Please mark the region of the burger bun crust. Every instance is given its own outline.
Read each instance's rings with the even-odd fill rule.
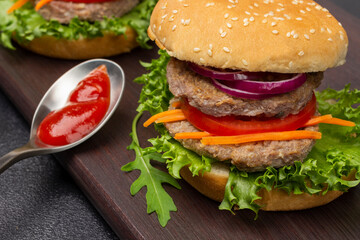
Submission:
[[[294,1],[259,1],[258,3],[248,0],[237,1],[233,4],[226,0],[216,1],[212,3],[206,0],[201,0],[188,2],[160,0],[154,9],[148,30],[149,37],[156,42],[159,47],[166,50],[172,56],[180,60],[193,62],[200,65],[219,68],[238,69],[245,71],[258,72],[296,73],[321,71],[344,64],[348,46],[348,39],[345,31],[339,22],[327,10],[312,0]]]

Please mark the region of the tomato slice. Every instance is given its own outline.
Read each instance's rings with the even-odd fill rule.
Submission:
[[[215,135],[226,136],[254,133],[295,130],[301,127],[315,114],[316,108],[316,98],[314,94],[312,98],[305,107],[305,108],[295,115],[290,115],[283,119],[275,118],[269,118],[265,120],[252,119],[246,120],[238,119],[238,117],[234,116],[216,117],[209,115],[203,113],[197,109],[189,105],[188,100],[183,100],[181,104],[181,108],[187,120],[197,128]]]

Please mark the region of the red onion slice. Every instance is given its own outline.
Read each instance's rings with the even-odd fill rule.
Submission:
[[[203,76],[220,80],[218,83],[232,89],[236,89],[242,92],[246,92],[250,94],[277,94],[286,93],[294,90],[301,86],[306,80],[306,74],[300,73],[290,78],[282,80],[276,81],[253,81],[264,77],[272,73],[260,72],[225,71],[221,71],[208,68],[193,63],[189,63],[189,67],[195,72]]]
[[[286,93],[292,91],[296,89],[306,82],[306,74],[300,73],[289,79],[282,80],[278,81],[265,82],[259,81],[244,80],[234,81],[219,81],[223,84],[231,88],[235,88],[241,90],[253,93],[273,94],[277,94]]]
[[[268,94],[254,93],[249,92],[233,88],[227,86],[221,83],[220,82],[213,78],[211,78],[212,81],[215,87],[224,92],[228,94],[239,98],[252,99],[259,100],[271,97],[272,96],[273,96],[272,94]]]

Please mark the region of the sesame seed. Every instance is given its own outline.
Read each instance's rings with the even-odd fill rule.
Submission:
[[[211,44],[209,44],[209,49],[212,50],[213,49],[213,45]]]
[[[341,33],[340,35],[340,39],[343,40],[344,40],[344,37]]]
[[[250,9],[254,9],[254,7],[250,5],[249,6]]]
[[[283,7],[285,6],[281,3],[278,3],[279,6]]]
[[[303,56],[304,55],[304,51],[300,51],[298,54],[299,56]]]
[[[289,32],[287,32],[286,36],[289,38],[291,35],[291,33]]]
[[[310,29],[310,33],[314,34],[316,30],[314,29]]]
[[[294,39],[297,39],[298,38],[298,34],[296,32],[293,36]]]
[[[278,24],[276,22],[272,22],[271,25],[272,26],[276,26]]]
[[[231,50],[227,47],[223,47],[223,50],[227,53],[231,52],[229,51]]]
[[[289,65],[290,69],[291,67],[292,69],[293,63],[291,60],[288,65]]]
[[[175,24],[172,28],[172,31],[175,31],[176,27],[176,26]]]
[[[188,7],[190,5],[188,4],[183,4],[184,7]]]
[[[312,10],[308,7],[306,7],[307,12],[308,11],[310,11]]]
[[[256,12],[254,12],[253,15],[258,16],[260,15]]]
[[[315,7],[317,10],[321,10],[323,8],[319,5],[318,5]]]
[[[284,15],[287,19],[291,19],[291,17],[289,15],[285,14]]]
[[[223,38],[225,37],[227,33],[226,32],[222,32],[221,35],[222,39]]]
[[[310,39],[309,36],[310,35],[304,34],[304,36],[308,41]]]
[[[327,16],[328,18],[332,18],[332,15],[328,14]]]
[[[242,63],[247,66],[248,64],[248,62],[244,59],[242,59]]]
[[[255,20],[254,17],[250,17],[249,20],[252,22]]]
[[[158,31],[161,31],[161,24],[158,28]]]
[[[168,21],[170,22],[174,21],[174,17],[176,16],[173,15],[171,16],[170,16]]]
[[[244,22],[244,26],[248,26],[249,24],[249,22]]]
[[[327,40],[332,42],[334,40],[331,38],[327,38],[329,39]]]
[[[303,19],[301,17],[297,17],[296,20],[301,21]]]
[[[291,33],[292,37],[295,33],[295,30],[292,30]]]
[[[195,48],[192,50],[196,53],[200,52],[200,48]]]
[[[327,30],[330,35],[332,32],[328,27]]]
[[[166,14],[162,16],[162,19],[167,18],[165,17],[169,14]]]
[[[304,10],[300,10],[301,13],[305,14],[306,12]]]
[[[322,8],[322,11],[327,12],[329,12],[326,8]]]
[[[272,33],[276,35],[279,34],[279,31],[275,30],[273,30]]]
[[[245,14],[250,15],[251,15],[250,12],[246,11],[245,10]]]
[[[244,18],[243,21],[244,22],[248,22],[248,18]]]
[[[225,20],[226,19],[230,16],[229,15],[227,12],[224,16]]]
[[[338,21],[339,26],[341,26],[343,25],[339,22]]]
[[[256,3],[254,3],[255,8],[256,7],[258,7],[260,6]]]
[[[238,17],[235,17],[231,18],[231,20],[236,21],[238,20]]]
[[[212,56],[212,52],[209,48],[208,52],[207,52],[210,57]]]
[[[325,28],[323,27],[321,27],[321,32],[325,32]]]
[[[177,10],[176,10],[171,11],[175,14],[179,11]]]
[[[228,28],[232,28],[232,25],[230,23],[226,23],[226,24]]]
[[[208,3],[205,5],[206,7],[213,6],[216,4],[212,2],[213,3]]]
[[[202,58],[198,59],[200,60],[200,62],[204,64],[205,62],[206,61]]]
[[[263,23],[267,23],[267,19],[263,19],[262,22]]]

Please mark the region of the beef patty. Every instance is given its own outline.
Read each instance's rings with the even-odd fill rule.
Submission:
[[[200,155],[211,157],[219,161],[229,161],[240,170],[251,172],[262,171],[271,166],[277,168],[287,165],[291,165],[296,161],[302,161],[309,153],[316,141],[312,139],[306,139],[283,141],[262,141],[242,144],[228,145],[204,145],[197,139],[183,139],[178,140],[184,147],[195,152]],[[187,121],[178,121],[180,122],[166,123],[165,126],[173,138],[176,133],[185,132],[195,132],[200,131]],[[313,126],[307,127],[303,130],[318,131],[318,126]],[[174,98],[173,101],[179,101],[179,98]]]
[[[65,24],[69,23],[72,18],[77,17],[81,20],[92,21],[99,20],[103,20],[105,16],[109,18],[114,17],[120,17],[129,11],[136,6],[139,2],[139,0],[120,0],[110,1],[98,3],[78,3],[63,1],[57,1],[55,0],[48,3],[41,8],[38,12],[47,20],[53,19]],[[39,0],[36,0],[35,3],[39,2]]]
[[[177,97],[184,97],[188,99],[190,105],[197,108],[204,113],[218,117],[221,116],[231,115],[277,117],[285,117],[290,114],[297,114],[311,99],[313,94],[313,90],[319,86],[323,77],[323,72],[307,73],[307,81],[301,86],[295,90],[288,93],[274,96],[266,99],[260,100],[243,99],[235,97],[225,93],[214,86],[209,78],[200,75],[190,70],[186,62],[172,58],[167,65],[167,77],[170,91]]]

